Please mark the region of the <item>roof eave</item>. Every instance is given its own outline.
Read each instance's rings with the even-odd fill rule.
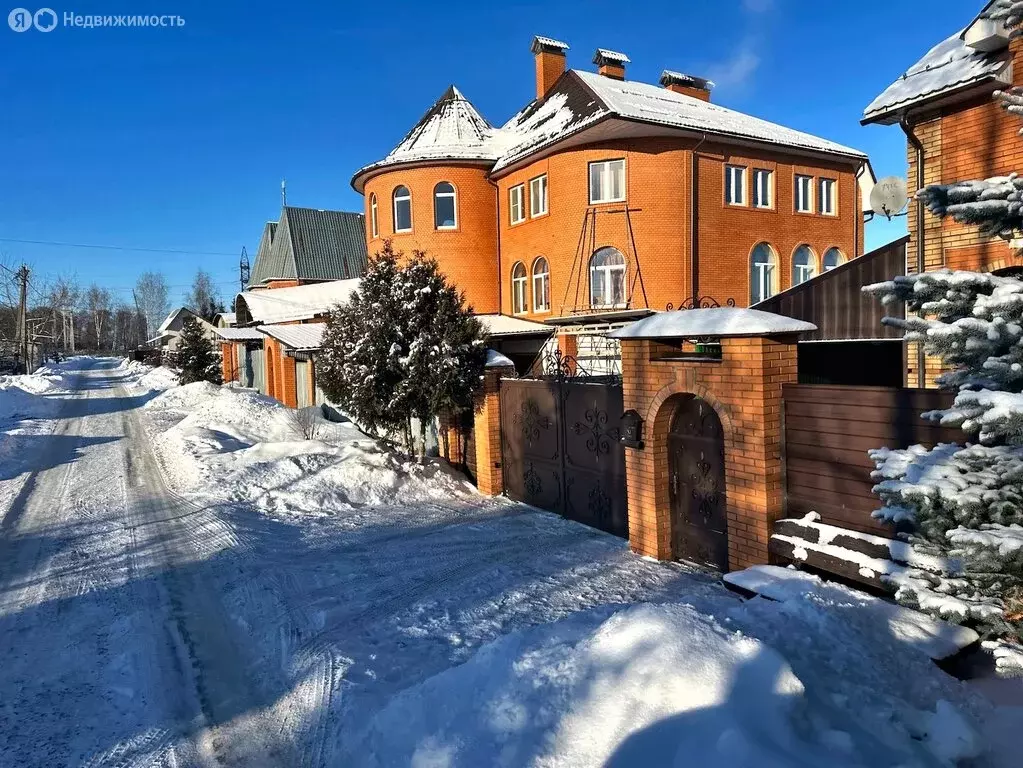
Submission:
[[[392,162],[380,161],[363,167],[354,174],[350,182],[351,187],[359,194],[364,194],[365,185],[371,178],[394,169],[436,166],[475,167],[492,168],[497,160],[493,158],[425,158],[413,160],[401,160]]]
[[[932,110],[958,103],[994,90],[999,86],[1005,86],[1011,84],[1005,81],[1004,71],[920,97],[916,99],[904,101],[865,115],[860,119],[860,124],[864,126],[873,124],[892,125],[899,123],[902,117]]]

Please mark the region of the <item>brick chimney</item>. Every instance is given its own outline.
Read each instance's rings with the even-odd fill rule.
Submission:
[[[541,99],[547,94],[566,69],[566,51],[570,48],[566,43],[550,38],[542,36],[534,36],[530,51],[534,54],[536,78],[536,98]]]
[[[705,101],[710,102],[710,93],[713,86],[712,82],[706,79],[669,70],[663,70],[659,83],[670,91],[686,95]]]
[[[593,59],[593,63],[598,65],[598,74],[615,79],[621,80],[625,80],[625,65],[631,62],[625,54],[605,49],[598,48]]]

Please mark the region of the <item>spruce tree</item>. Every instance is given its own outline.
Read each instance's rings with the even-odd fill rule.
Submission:
[[[441,412],[462,413],[473,408],[486,360],[486,332],[464,301],[464,295],[446,281],[435,260],[418,251],[407,258],[388,243],[371,261],[358,291],[352,295],[347,305],[332,310],[317,363],[317,374],[326,395],[366,428],[404,434],[411,450],[409,427],[411,418],[420,422],[419,449],[422,458],[427,425]]]
[[[963,430],[963,443],[895,450],[885,448],[870,452],[876,464],[874,489],[885,505],[874,516],[892,522],[910,521],[914,568],[896,578],[898,599],[952,621],[972,624],[988,636],[1023,640],[1023,281],[981,273],[943,270],[903,277],[865,288],[887,302],[906,302],[907,318],[885,318],[884,323],[905,329],[905,341],[922,343],[926,354],[940,358],[946,371],[937,385],[957,393],[952,408],[923,414],[927,418]],[[917,192],[931,213],[978,227],[982,236],[1010,239],[1023,232],[1023,180],[1013,175],[931,186]],[[1023,20],[1023,0],[1002,0],[994,4],[987,15],[1006,24],[1012,38],[1020,37]],[[1023,116],[1023,88],[995,93],[995,97],[1009,112]]]
[[[201,381],[207,381],[219,385],[222,380],[220,359],[215,350],[212,342],[205,334],[202,327],[194,317],[188,317],[183,324],[178,346],[178,358],[181,369],[179,384],[185,384]]]

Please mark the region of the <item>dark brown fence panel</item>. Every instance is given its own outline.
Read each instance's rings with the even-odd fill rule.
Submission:
[[[932,446],[940,442],[962,442],[961,430],[938,426],[919,417],[923,412],[950,407],[953,398],[952,394],[935,390],[795,384],[784,386],[787,517],[800,517],[811,511],[821,514],[822,522],[864,532],[890,536],[893,529],[871,518],[871,513],[880,507],[879,499],[872,492],[874,481],[869,477],[874,465],[867,455],[868,450],[882,447],[904,448],[917,443]]]

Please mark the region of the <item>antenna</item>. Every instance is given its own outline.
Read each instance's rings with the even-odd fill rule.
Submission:
[[[245,291],[248,285],[250,278],[250,265],[246,247],[243,245],[241,252],[239,270],[241,292]]]
[[[282,179],[281,186],[282,206],[287,207],[286,186],[286,179]]]
[[[907,205],[908,199],[906,181],[899,176],[889,176],[878,181],[870,192],[869,200],[872,210],[882,213],[889,220],[896,216],[904,215],[903,211]]]

